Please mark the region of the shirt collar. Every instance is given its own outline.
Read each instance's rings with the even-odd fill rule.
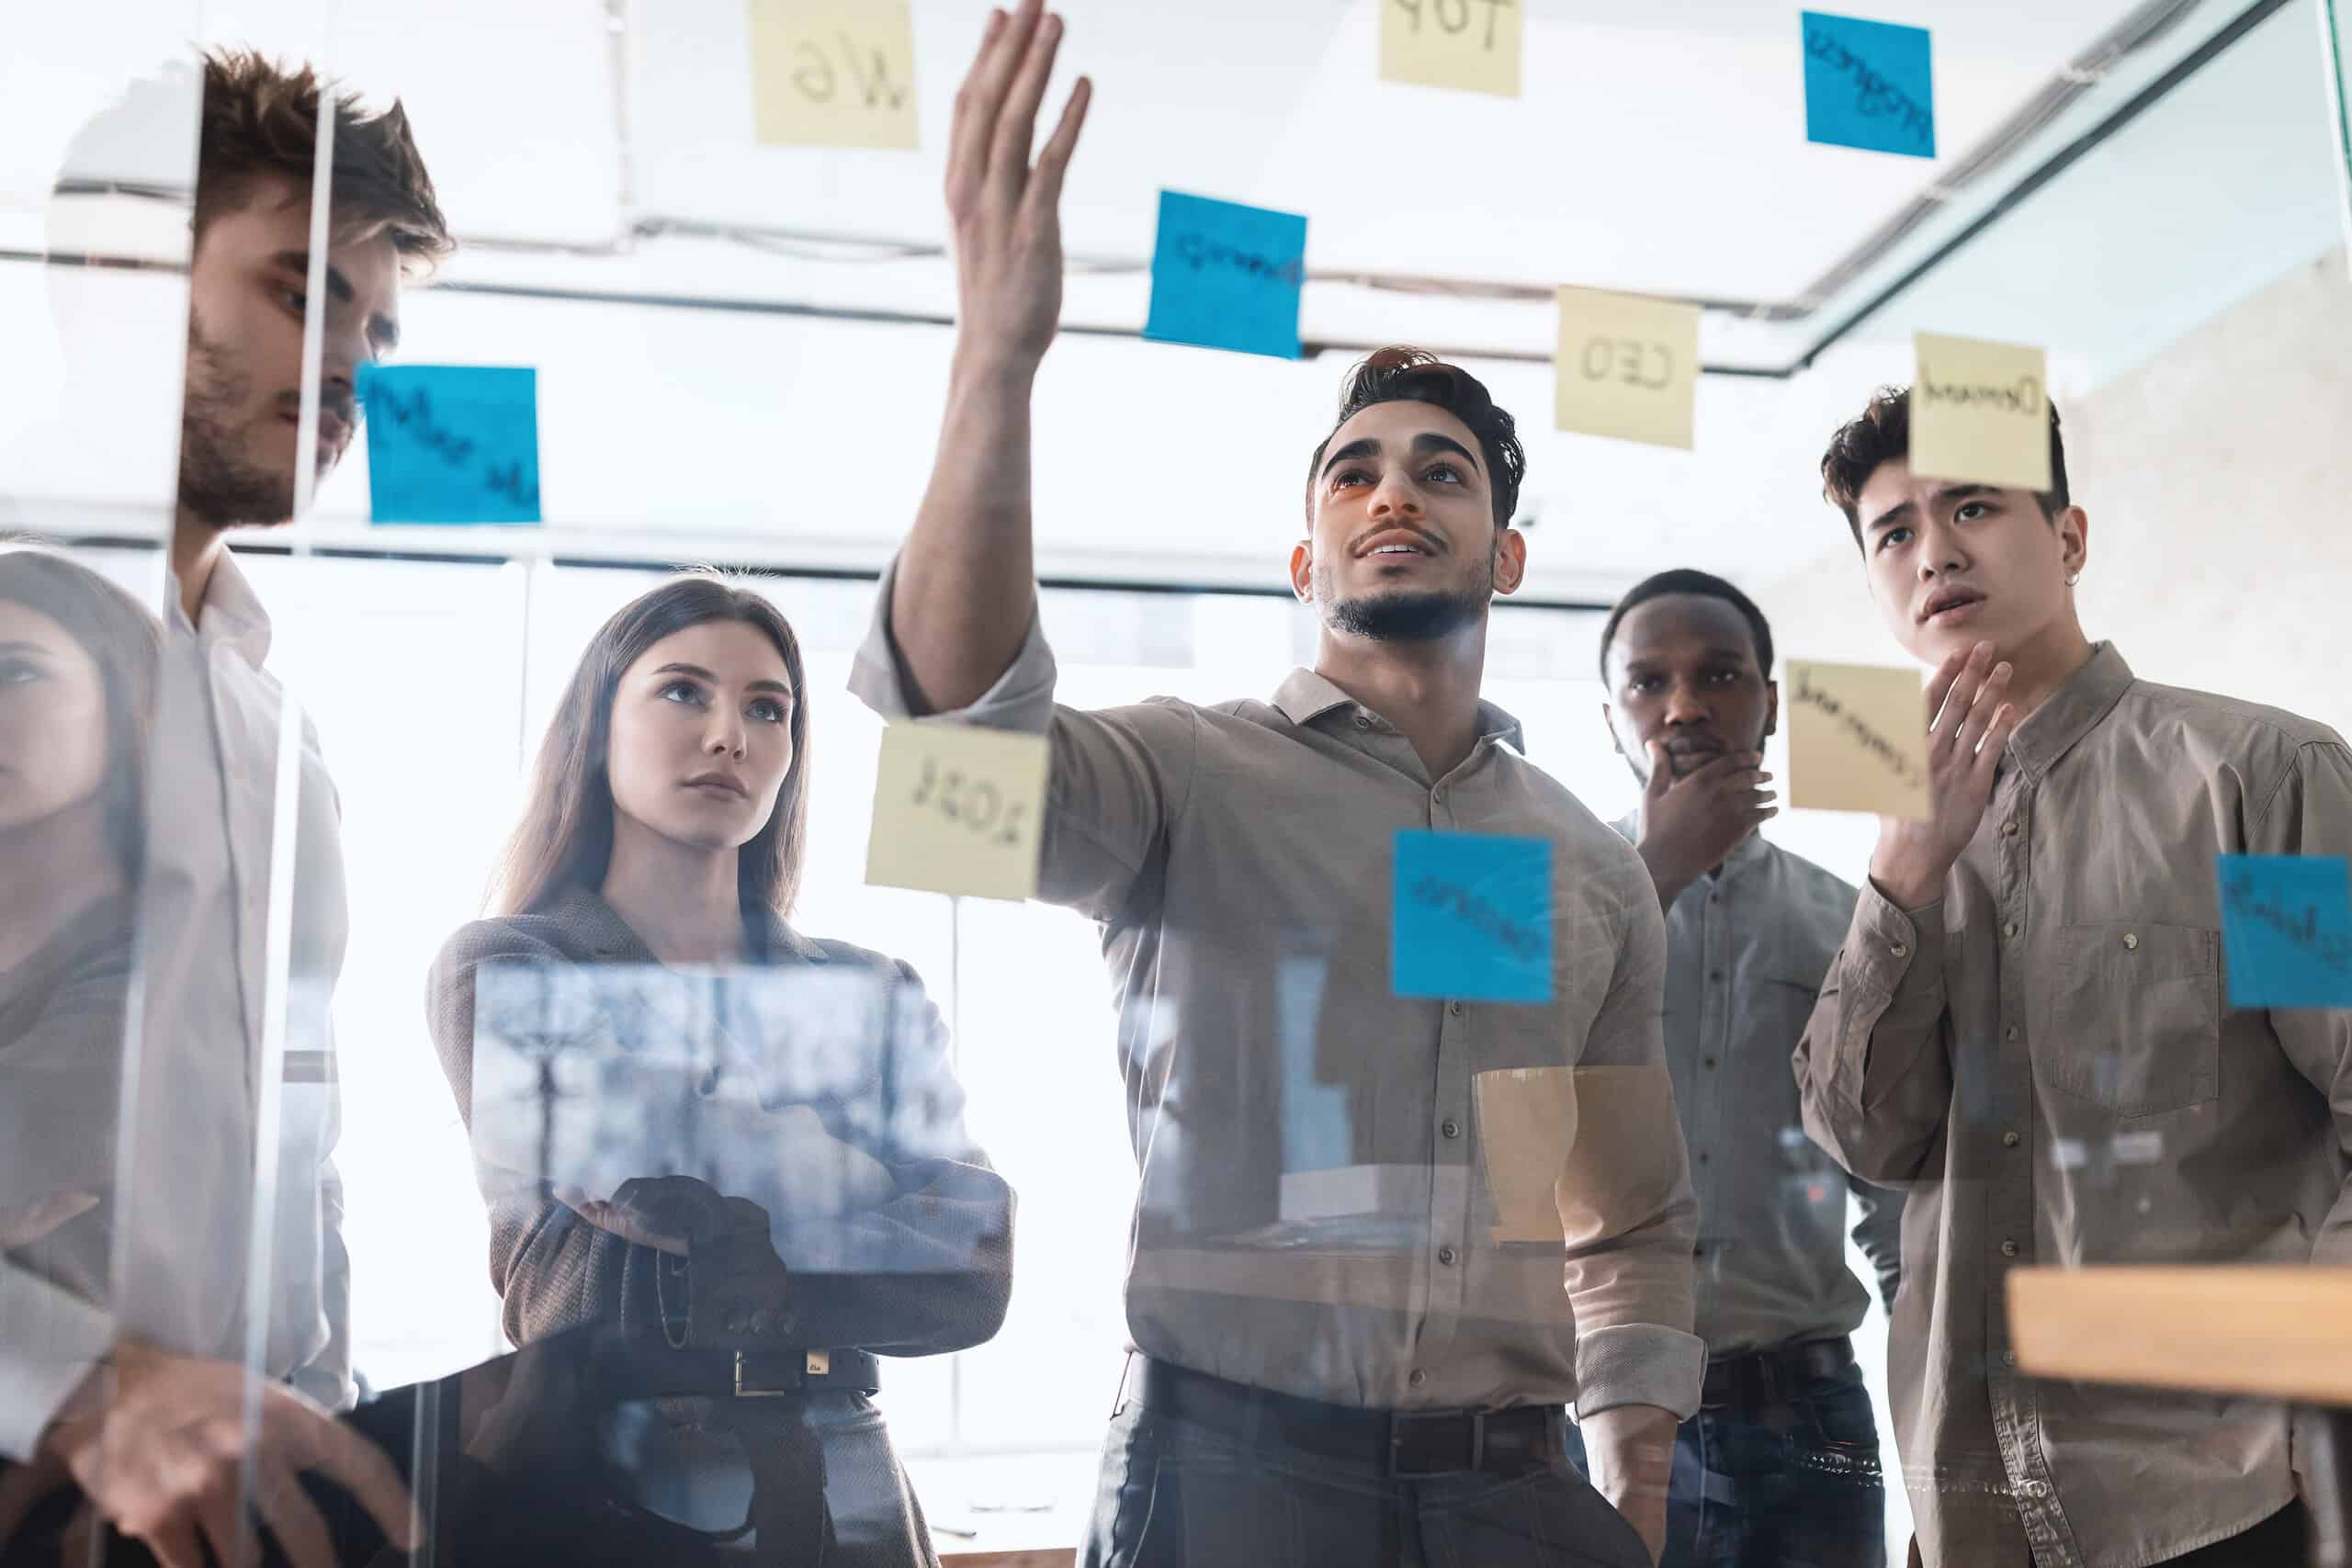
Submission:
[[[181,605],[181,585],[175,573],[166,573],[169,589],[168,612],[175,628],[204,639],[223,642],[256,669],[265,662],[271,645],[272,626],[266,610],[228,549],[224,548],[217,556],[201,601],[199,621],[191,626]]]
[[[1303,728],[1334,708],[1358,706],[1354,699],[1332,682],[1309,668],[1295,668],[1276,688],[1272,704],[1294,724]],[[1478,704],[1480,738],[1502,741],[1524,755],[1525,750],[1521,723],[1503,708],[1482,699]]]
[[[1768,854],[1770,847],[1760,831],[1751,831],[1747,838],[1726,856],[1710,876],[1737,869],[1745,869]],[[1611,824],[1628,844],[1638,844],[1640,822],[1640,813],[1638,807]]]
[[[588,939],[591,951],[597,958],[648,964],[660,962],[639,934],[595,890],[575,886],[563,891],[546,910],[560,921],[575,924]],[[772,909],[747,912],[746,922],[757,939],[749,961],[758,963],[789,957],[809,963],[826,963],[831,957],[820,944],[801,935]]]
[[[2007,753],[2037,784],[2062,756],[2105,717],[2136,679],[2130,667],[2110,641],[2096,644],[2091,658],[2052,695],[2019,724],[2007,744]]]

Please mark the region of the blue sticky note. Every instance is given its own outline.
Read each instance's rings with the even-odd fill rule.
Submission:
[[[368,438],[372,521],[381,524],[537,524],[541,522],[535,368],[405,365],[361,367],[357,387]]]
[[[1146,338],[1293,358],[1301,356],[1298,323],[1306,226],[1306,217],[1165,191],[1160,196]]]
[[[1802,13],[1807,139],[1815,142],[1928,158],[1935,155],[1930,32],[1924,28],[1806,11]]]
[[[2352,870],[2344,857],[2222,854],[2216,858],[2230,1007],[2234,1008],[2352,1008]]]
[[[1392,909],[1392,988],[1399,997],[1547,1004],[1553,998],[1552,843],[1546,839],[1408,829],[1395,834]]]

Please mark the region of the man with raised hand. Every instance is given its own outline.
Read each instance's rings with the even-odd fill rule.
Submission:
[[[1834,435],[1820,464],[1826,495],[1849,523],[1872,600],[1902,649],[1934,671],[1925,701],[1931,816],[1884,820],[1849,932],[1794,1057],[1808,1130],[1856,1176],[1908,1189],[1904,1286],[1890,1325],[1890,1396],[1923,1560],[1933,1568],[2143,1568],[2154,1562],[2301,1568],[2307,1529],[2286,1410],[2271,1401],[2117,1388],[2027,1377],[2016,1365],[2003,1279],[2012,1267],[2148,1262],[2352,1263],[2352,1010],[2230,1005],[2222,945],[2218,854],[2341,856],[2352,848],[2352,752],[2331,728],[2272,707],[2140,681],[2114,646],[2084,636],[2073,590],[2088,559],[2089,517],[2071,501],[2059,417],[2051,410],[2049,491],[1929,477],[1912,468],[1909,394],[1885,389]]]
[[[1032,565],[1030,398],[1062,298],[1058,194],[1090,99],[1082,80],[1033,166],[1029,149],[1063,26],[1034,0],[995,16],[958,99],[946,176],[962,303],[940,452],[910,537],[886,579],[852,684],[876,710],[1044,735],[1052,756],[1039,895],[1097,919],[1120,1009],[1120,1056],[1141,1180],[1126,1299],[1132,1341],[1086,1562],[1645,1563],[1659,1548],[1674,1427],[1696,1407],[1702,1350],[1690,1331],[1693,1207],[1660,1043],[1663,934],[1657,894],[1635,852],[1521,755],[1517,722],[1479,698],[1490,601],[1520,584],[1526,545],[1510,524],[1525,461],[1509,417],[1469,374],[1409,349],[1383,349],[1350,374],[1337,424],[1313,453],[1291,585],[1322,622],[1315,665],[1281,678],[1270,698],[1202,706],[1169,699],[1091,713],[1057,705]],[[1394,843],[1404,829],[1542,838],[1554,858],[1549,1002],[1400,998],[1388,973]],[[1213,413],[1197,433],[1132,432],[1139,463],[1214,462],[1192,444],[1229,439]],[[1589,1486],[1565,1459],[1564,1407],[1574,1404],[1593,1463]],[[1322,1151],[1314,1169],[1284,1156],[1290,1145]]]

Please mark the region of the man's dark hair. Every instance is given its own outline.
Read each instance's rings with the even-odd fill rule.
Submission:
[[[1510,526],[1526,469],[1526,457],[1510,414],[1495,404],[1486,386],[1468,372],[1419,348],[1395,345],[1382,348],[1351,367],[1340,389],[1338,416],[1330,431],[1311,455],[1306,490],[1306,513],[1311,521],[1317,477],[1331,435],[1363,409],[1386,401],[1411,400],[1440,407],[1457,417],[1476,437],[1489,481],[1497,528]]]
[[[1884,462],[1908,457],[1910,442],[1909,388],[1883,387],[1874,392],[1861,415],[1838,428],[1821,461],[1825,498],[1841,509],[1859,547],[1862,544],[1858,508],[1859,496],[1872,473]],[[2052,521],[2071,504],[2059,412],[2053,402],[2049,407],[2051,488],[2036,496],[2047,518]]]
[[[274,176],[294,181],[306,201],[311,186],[322,83],[309,65],[290,70],[252,51],[209,52],[206,55],[193,233],[198,243],[214,220],[248,203],[262,182]],[[355,94],[336,94],[331,214],[338,239],[390,235],[407,274],[428,272],[451,253],[455,245],[402,107],[397,101],[379,113],[368,113]]]
[[[1676,569],[1654,574],[1629,590],[1613,607],[1600,635],[1600,660],[1602,682],[1608,685],[1608,655],[1622,622],[1632,610],[1650,600],[1669,595],[1694,595],[1716,598],[1731,604],[1743,615],[1750,628],[1758,666],[1765,679],[1770,680],[1774,658],[1774,645],[1767,618],[1754,602],[1733,583],[1713,574],[1691,569]]]

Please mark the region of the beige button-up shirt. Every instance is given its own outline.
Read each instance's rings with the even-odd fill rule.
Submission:
[[[1694,1211],[1660,1043],[1663,928],[1652,883],[1634,850],[1517,751],[1517,723],[1482,704],[1482,739],[1457,770],[1433,780],[1403,734],[1313,671],[1295,670],[1268,701],[1201,706],[1168,698],[1096,712],[1055,705],[1056,662],[1035,623],[1014,663],[958,721],[1047,735],[1053,751],[1039,896],[1097,919],[1117,1003],[1117,1052],[1141,1179],[1126,1298],[1131,1336],[1147,1355],[1261,1388],[1365,1408],[1477,1408],[1572,1403],[1584,1414],[1634,1402],[1689,1415],[1696,1406],[1704,1353],[1690,1331]],[[1399,998],[1389,984],[1393,837],[1407,829],[1544,837],[1554,845],[1554,998],[1547,1006]],[[889,577],[851,686],[888,717],[909,712],[888,626]]]
[[[0,1267],[0,1454],[21,1458],[118,1332],[185,1353],[243,1359],[249,1315],[266,1317],[262,1369],[330,1405],[350,1404],[348,1260],[341,1236],[342,1191],[331,1157],[340,1122],[328,1008],[347,941],[347,910],[335,795],[313,732],[304,721],[294,773],[293,866],[274,866],[283,688],[261,668],[271,639],[268,617],[232,558],[223,553],[208,582],[200,623],[191,625],[170,586],[150,743],[146,862],[136,909],[135,1014],[120,1043],[126,1086],[115,1120],[86,1135],[129,1152],[117,1167],[108,1300],[94,1303],[30,1270]],[[265,1021],[272,980],[267,937],[273,871],[291,876],[291,941],[285,963],[285,1048],[273,1141],[262,1149]]]
[[[2265,1402],[2029,1379],[2014,1370],[2002,1280],[2012,1265],[2352,1260],[2352,1012],[2228,1009],[2214,857],[2228,852],[2341,856],[2352,849],[2352,750],[2328,728],[2267,707],[2140,682],[2107,644],[2014,733],[1984,819],[1935,904],[1905,914],[1868,886],[1795,1058],[1808,1129],[1859,1176],[1908,1186],[1903,1281],[1890,1332],[1890,1386],[1901,1455],[1926,1561],[1962,1568],[2034,1562],[2041,1568],[2140,1568],[2247,1529],[2293,1496],[2287,1416]]]

